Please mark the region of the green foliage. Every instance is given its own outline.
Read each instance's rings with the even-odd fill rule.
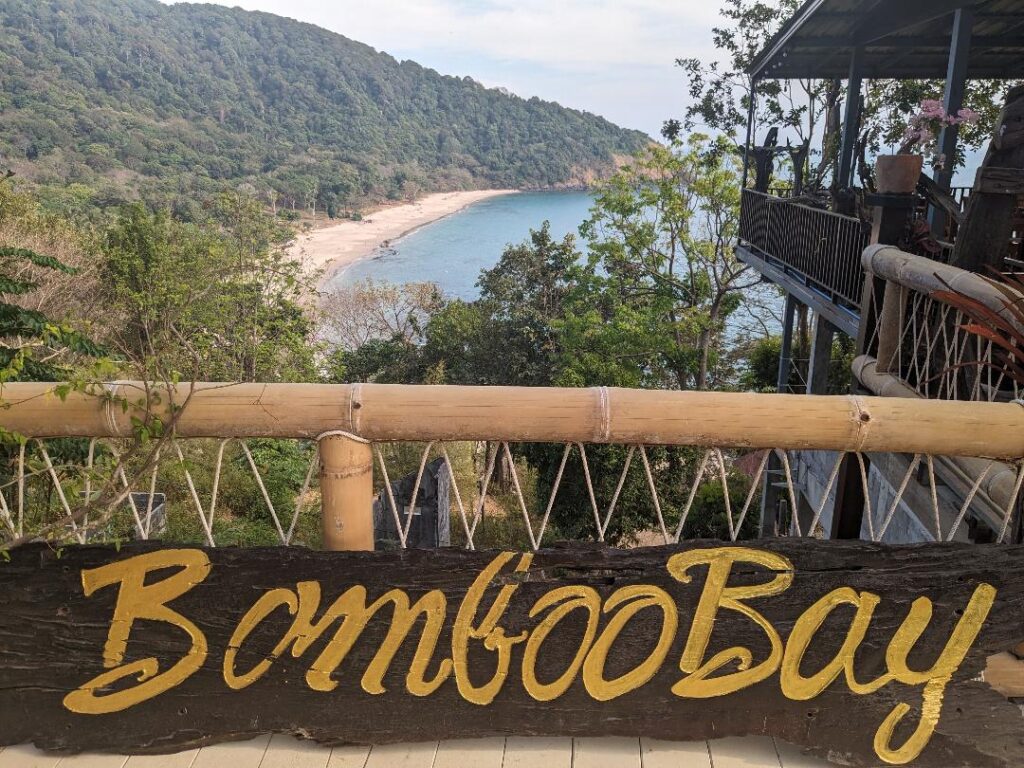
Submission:
[[[241,195],[224,194],[217,199],[210,216],[200,223],[180,222],[164,210],[152,211],[137,203],[126,206],[104,235],[101,275],[105,302],[120,322],[111,328],[112,342],[143,378],[162,380],[178,375],[216,381],[270,381],[311,380],[315,376],[313,326],[301,303],[307,284],[300,265],[283,251],[289,234],[264,214],[258,202]]]
[[[743,366],[738,379],[738,386],[745,391],[766,392],[776,392],[777,388],[782,341],[781,336],[770,336],[748,342],[743,346],[742,353]],[[839,333],[834,336],[829,368],[827,394],[849,394],[852,381],[852,362],[855,355],[855,341],[844,334]],[[790,375],[789,386],[793,391],[800,391],[805,384],[806,372],[800,369],[806,366],[806,358],[809,353],[796,350],[796,360]]]
[[[75,274],[76,270],[53,256],[22,247],[0,243],[0,383],[15,380],[55,381],[67,378],[71,373],[71,367],[77,362],[103,355],[100,347],[62,318],[52,318],[43,311],[26,306],[24,298],[38,289],[52,273]],[[12,191],[8,177],[0,180],[0,223],[9,224],[11,219],[27,219],[37,223],[32,217],[34,210],[33,201]]]
[[[873,80],[867,82],[865,90],[865,112],[862,121],[862,140],[873,154],[888,148],[898,148],[904,141],[909,117],[920,111],[920,103],[925,100],[943,100],[945,80]],[[999,80],[968,81],[964,94],[964,107],[974,110],[979,116],[977,122],[960,125],[958,132],[957,154],[953,161],[956,168],[965,167],[966,151],[985,146],[993,138],[1007,93],[1018,82]]]
[[[733,252],[739,217],[738,173],[732,157],[724,143],[694,133],[686,145],[654,146],[641,151],[633,163],[599,187],[592,215],[581,231],[588,240],[589,264],[576,270],[571,306],[561,326],[567,359],[565,383],[703,389],[720,382],[718,354],[726,320],[739,306],[741,292],[755,282]]]
[[[202,217],[195,201],[247,182],[273,207],[337,212],[369,200],[410,198],[427,189],[542,187],[583,181],[591,170],[611,170],[616,155],[631,153],[648,141],[642,133],[622,130],[599,117],[535,99],[522,99],[465,78],[443,76],[411,61],[401,61],[323,29],[273,15],[211,5],[161,3],[154,0],[8,0],[0,5],[0,111],[0,154],[30,164],[32,178],[54,189],[47,203],[67,211],[120,204],[138,193],[148,201],[169,203],[182,218]]]
[[[724,0],[719,12],[724,23],[712,29],[714,45],[722,54],[722,60],[709,62],[698,58],[681,58],[676,61],[686,75],[692,102],[685,112],[685,127],[689,129],[699,126],[732,135],[745,125],[753,84],[745,71],[755,57],[789,16],[802,4],[800,0]],[[757,123],[800,128],[809,113],[815,113],[816,105],[800,98],[788,83],[765,79],[757,83],[758,108]],[[811,85],[801,93],[817,96],[818,86]],[[678,126],[678,121],[670,121],[669,129]]]
[[[302,488],[308,470],[313,445],[292,440],[253,439],[246,442],[279,519],[286,531],[295,509],[295,500]],[[238,511],[239,515],[272,525],[272,516],[262,499],[247,459],[242,451],[238,451],[232,461],[231,481],[224,485],[224,502],[230,508]]]
[[[431,311],[419,339],[398,333],[333,353],[335,380],[534,386],[621,386],[681,389],[725,384],[718,360],[726,319],[738,308],[747,270],[732,254],[740,202],[734,161],[722,143],[697,135],[686,145],[646,147],[630,164],[598,188],[590,221],[582,228],[590,255],[584,259],[573,237],[554,239],[546,223],[523,243],[508,246],[495,266],[480,275],[480,298],[472,302],[452,301]],[[549,538],[595,536],[593,512],[578,453],[574,452],[563,475],[551,512]],[[620,542],[658,526],[641,457],[634,454],[606,537]],[[695,472],[702,454],[690,448],[649,448],[649,461],[667,524],[674,530],[687,502],[679,478]],[[514,451],[532,490],[532,507],[544,509],[559,472],[563,445],[520,445]],[[621,446],[587,446],[587,459],[599,503],[605,507],[614,494],[628,451]],[[721,492],[702,498],[689,519],[698,531],[720,531],[725,509]],[[493,531],[497,540],[523,533],[515,521],[504,521]]]
[[[697,492],[683,532],[684,538],[730,539],[730,535],[725,498],[724,487],[720,479],[706,480],[700,487]],[[738,520],[739,515],[750,491],[751,479],[734,470],[728,476],[729,501],[734,520]],[[738,539],[746,539],[755,538],[758,532],[759,516],[755,499],[751,505],[755,509],[749,510],[740,527]]]
[[[780,356],[782,345],[780,336],[768,336],[763,338],[752,341],[747,344],[744,357],[744,368],[740,375],[739,384],[740,388],[745,391],[764,392],[777,392]]]

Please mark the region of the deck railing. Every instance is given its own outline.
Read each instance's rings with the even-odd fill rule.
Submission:
[[[453,542],[471,548],[494,545],[481,533],[497,464],[505,458],[510,474],[505,506],[520,540],[499,545],[537,549],[565,534],[554,527],[552,512],[567,484],[575,484],[572,531],[585,538],[604,541],[616,516],[628,512],[656,543],[707,535],[690,517],[704,491],[714,484],[724,505],[723,538],[736,540],[758,530],[760,488],[772,452],[783,469],[771,480],[782,488],[788,511],[768,534],[827,537],[826,505],[847,456],[860,468],[868,538],[882,541],[897,512],[910,502],[907,490],[924,484],[928,525],[935,540],[963,540],[975,497],[1000,500],[988,523],[999,541],[1016,540],[1024,447],[1024,407],[1002,403],[625,390],[423,386],[200,384],[171,392],[130,382],[110,385],[99,394],[73,393],[61,401],[49,384],[4,385],[0,426],[23,437],[21,448],[8,448],[0,518],[7,546],[35,535],[81,542],[108,537],[117,514],[135,539],[153,537],[152,502],[134,503],[129,493],[179,489],[169,533],[210,545],[231,541],[231,519],[224,516],[222,469],[229,463],[250,473],[247,498],[269,518],[278,543],[315,543],[309,531],[322,522],[323,546],[330,549],[373,549],[371,504],[377,490],[405,548],[418,501],[397,505],[389,483],[401,473],[399,447],[415,443],[412,468],[418,490],[431,455],[442,459],[452,487]],[[308,466],[303,485],[282,502],[258,454],[267,439],[291,445]],[[907,454],[905,474],[881,509],[871,509],[867,453]],[[832,471],[817,509],[801,504],[798,453],[827,450]],[[556,474],[541,491],[528,491],[518,448],[523,444],[554,444]],[[936,463],[944,456],[966,456],[975,462],[967,493],[952,503],[934,474]],[[486,446],[466,479],[456,477],[454,455],[479,440]],[[164,434],[141,443],[137,428],[156,413],[169,425]],[[154,406],[144,411],[135,404],[141,391]],[[629,480],[633,489],[627,511],[622,490]],[[602,450],[601,471],[592,459]],[[72,459],[56,460],[58,449]]]
[[[805,282],[828,297],[852,307],[859,305],[864,279],[860,256],[869,241],[869,234],[860,220],[817,208],[792,200],[745,189],[742,193],[739,239],[741,246],[751,249],[761,258]]]
[[[996,338],[971,331],[972,319],[942,296],[950,290],[978,303],[1013,326],[1019,323],[1005,307],[1012,289],[1004,285],[1001,289],[980,275],[904,252],[892,246],[873,246],[865,250],[862,263],[870,281],[862,312],[865,335],[864,354],[854,367],[859,375],[867,373],[878,387],[884,376],[918,397],[934,399],[1009,402],[1024,397],[1018,369],[1024,368],[1024,348],[1015,354]]]

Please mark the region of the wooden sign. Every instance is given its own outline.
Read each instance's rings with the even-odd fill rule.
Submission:
[[[710,541],[632,551],[575,545],[530,554],[447,550],[377,553],[322,553],[293,548],[208,549],[141,543],[120,548],[23,546],[0,560],[0,745],[33,742],[44,749],[164,752],[271,731],[294,733],[326,743],[375,743],[499,735],[634,736],[687,741],[753,734],[775,735],[843,765],[1014,766],[1024,765],[1024,721],[1021,710],[978,680],[987,657],[1024,641],[1024,548],[946,545],[888,548],[873,544],[778,539],[735,546]]]

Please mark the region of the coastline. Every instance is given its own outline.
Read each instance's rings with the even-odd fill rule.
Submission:
[[[518,190],[496,190],[492,189],[435,193],[430,194],[414,202],[381,208],[366,214],[361,221],[345,221],[298,235],[290,253],[299,259],[308,272],[323,271],[318,281],[318,288],[322,289],[329,280],[352,265],[369,257],[386,241],[393,242],[427,225],[459,212],[476,203],[502,195],[515,194]]]

